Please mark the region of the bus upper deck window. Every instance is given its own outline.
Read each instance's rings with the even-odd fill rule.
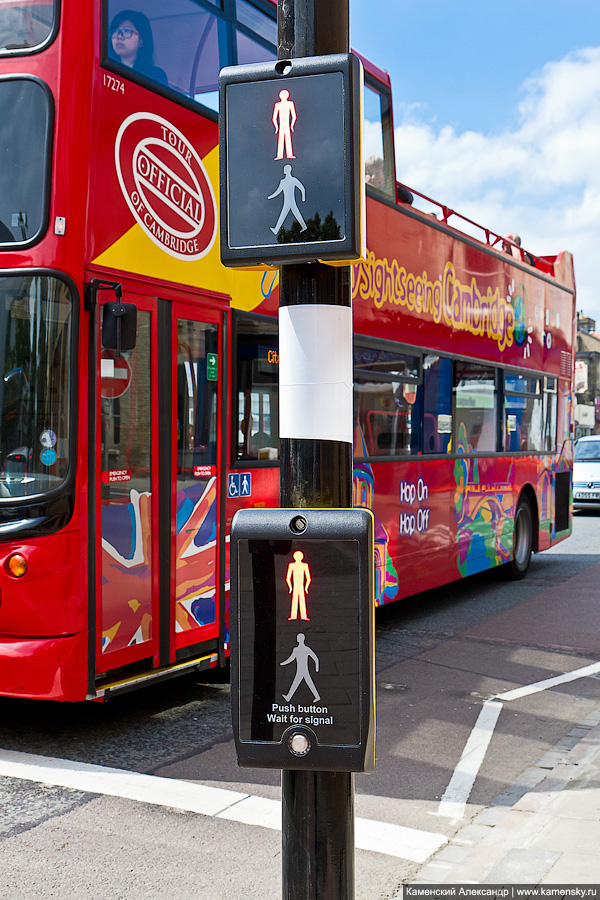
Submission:
[[[395,183],[391,129],[390,100],[389,95],[365,85],[364,94],[364,141],[365,179],[368,186],[382,192],[391,197],[395,197]]]
[[[275,18],[270,17],[246,0],[236,0],[236,6],[238,26],[244,26],[244,28],[238,27],[236,36],[237,64],[246,64],[274,60],[277,56],[276,50],[277,42],[277,24]],[[262,38],[267,44],[259,43],[256,38]]]
[[[4,2],[0,4],[0,55],[15,55],[42,47],[49,39],[53,32],[55,17],[55,3],[51,0],[23,0],[23,2]]]
[[[170,89],[217,110],[218,80],[219,69],[228,63],[226,25],[221,8],[221,4],[206,0],[201,4],[192,0],[181,0],[174,6],[165,5],[164,0],[144,0],[136,5],[134,16],[137,22],[130,22],[131,16],[126,16],[128,4],[119,0],[108,0],[105,10],[107,33],[104,57],[121,67],[122,72],[135,80],[142,79]],[[126,39],[136,42],[136,34],[131,38],[121,38],[118,47],[113,38],[113,30],[144,31],[147,37],[143,51],[135,55],[132,62],[124,54]]]
[[[221,68],[229,64],[259,62],[276,58],[277,33],[276,20],[258,6],[245,0],[238,0],[224,5],[218,0],[180,0],[170,5],[161,0],[140,0],[133,15],[126,16],[129,4],[124,0],[108,0],[105,4],[106,39],[103,60],[116,65],[124,76],[168,88],[213,110],[218,111],[218,79]],[[120,25],[129,32],[140,31],[140,26],[130,21],[134,17],[146,34],[145,51],[151,46],[151,53],[124,56],[125,40],[121,37],[117,48],[112,33]],[[135,32],[131,40],[137,42]]]
[[[39,81],[23,76],[3,78],[0,82],[0,119],[3,125],[0,141],[0,156],[2,163],[0,170],[0,250],[12,250],[31,245],[43,236],[47,220],[48,206],[48,162],[52,137],[51,120],[51,99],[48,91]]]

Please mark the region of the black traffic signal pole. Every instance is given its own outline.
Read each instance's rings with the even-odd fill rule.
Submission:
[[[282,770],[282,848],[283,900],[354,900],[354,775],[349,773]],[[352,507],[352,443],[343,440],[311,439],[295,436],[293,427],[281,440],[281,507],[286,508]],[[349,0],[278,0],[278,58],[285,59],[349,52]],[[335,267],[316,263],[280,266],[280,308],[306,305],[351,306],[350,266]],[[297,434],[307,433],[300,421]],[[287,352],[280,344],[280,354]]]

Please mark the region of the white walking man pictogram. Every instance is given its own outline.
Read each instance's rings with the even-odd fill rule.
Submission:
[[[291,611],[288,621],[290,621],[298,618],[298,610],[300,610],[300,618],[303,620],[309,620],[306,607],[306,595],[311,582],[310,570],[308,564],[303,561],[305,555],[300,551],[296,551],[293,555],[295,561],[290,563],[287,570],[286,581],[289,591],[292,595],[292,602]]]
[[[294,102],[289,99],[289,91],[284,89],[279,92],[280,100],[274,104],[274,107],[272,119],[278,139],[276,160],[282,159],[285,153],[286,158],[295,158],[293,153],[291,132],[293,132],[297,116]]]
[[[281,193],[283,193],[283,206],[278,220],[276,226],[270,229],[276,236],[290,211],[291,211],[301,226],[301,231],[305,231],[307,227],[305,222],[298,208],[295,197],[296,189],[300,190],[303,203],[305,200],[305,189],[303,184],[291,174],[293,168],[289,164],[284,166],[284,176],[281,180],[277,189],[274,193],[268,196],[268,199],[273,199]]]
[[[317,702],[320,698],[309,671],[308,661],[310,656],[314,661],[316,672],[319,673],[319,660],[316,654],[305,643],[305,635],[300,632],[297,636],[297,645],[292,652],[288,659],[279,664],[283,667],[295,660],[297,666],[296,673],[288,694],[282,695],[287,702],[291,700],[303,680],[307,685],[313,694],[313,701]]]

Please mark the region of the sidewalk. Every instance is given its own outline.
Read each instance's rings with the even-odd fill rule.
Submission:
[[[411,884],[484,884],[559,885],[600,884],[600,708],[522,775],[520,779],[483,811],[430,860]]]

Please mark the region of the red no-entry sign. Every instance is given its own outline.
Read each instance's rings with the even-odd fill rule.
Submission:
[[[115,399],[122,396],[129,388],[131,383],[132,375],[131,367],[125,358],[121,355],[117,356],[116,350],[104,349],[101,354],[101,396],[106,399]]]

